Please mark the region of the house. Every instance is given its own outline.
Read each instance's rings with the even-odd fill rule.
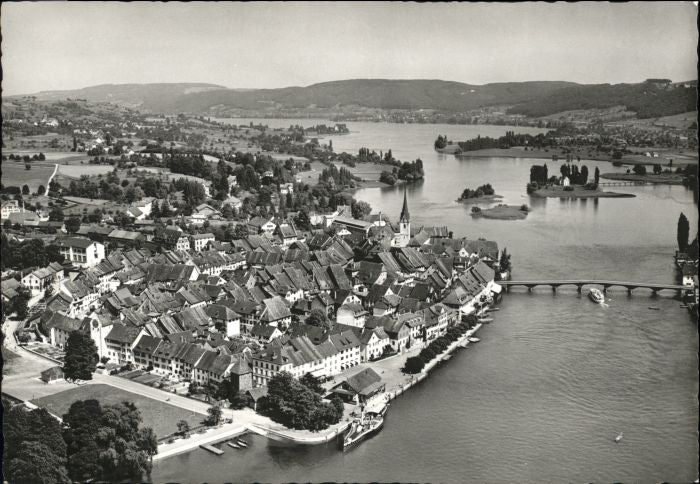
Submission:
[[[293,194],[293,184],[291,183],[282,183],[284,184],[280,184],[280,191],[281,195]]]
[[[348,217],[338,216],[333,219],[332,225],[338,229],[338,235],[349,235],[353,233],[367,235],[369,231],[373,226],[373,223]]]
[[[358,303],[349,303],[340,307],[337,312],[336,317],[337,323],[360,328],[364,328],[365,323],[368,312]]]
[[[41,372],[40,375],[41,380],[48,384],[51,384],[62,381],[64,380],[64,376],[63,369],[59,366],[55,366]]]
[[[191,223],[195,225],[203,225],[206,220],[221,218],[221,213],[220,211],[205,203],[199,205],[193,210],[192,214],[189,218]]]
[[[384,392],[386,385],[382,380],[379,374],[371,368],[367,368],[359,372],[346,378],[339,383],[332,387],[331,392],[340,396],[342,400],[348,403],[358,404],[362,403],[366,404],[372,400],[379,397]]]
[[[146,332],[144,328],[118,323],[113,325],[112,329],[105,337],[105,342],[107,349],[106,356],[113,362],[119,364],[134,363],[133,349],[137,344],[141,337],[145,336]]]
[[[19,204],[18,200],[10,200],[6,201],[3,201],[1,205],[1,219],[8,219],[11,213],[19,213],[22,211]]]
[[[156,229],[153,241],[165,249],[174,250],[190,250],[190,243],[188,235],[184,233],[180,227],[174,226],[168,226]]]
[[[41,315],[40,322],[40,326],[42,333],[48,337],[48,341],[50,345],[63,349],[71,333],[80,329],[82,325],[82,320],[72,318],[58,312],[47,310]]]
[[[281,242],[284,247],[287,247],[295,242],[299,241],[299,235],[294,225],[290,223],[284,222],[277,226],[275,233]]]
[[[107,237],[108,241],[117,247],[128,247],[139,246],[145,241],[145,237],[142,233],[138,232],[115,229],[116,230],[111,231]]]
[[[67,260],[80,267],[93,267],[100,263],[105,257],[105,249],[103,244],[86,238],[72,237],[64,237],[56,240],[56,244],[59,249],[59,253]]]
[[[64,277],[63,267],[58,262],[53,262],[46,267],[38,269],[28,274],[22,278],[21,283],[30,290],[32,296],[38,295],[44,292],[48,287],[52,287],[55,291],[59,286]]]
[[[262,217],[255,217],[250,219],[247,224],[249,232],[252,234],[256,234],[265,233],[269,235],[273,234],[277,225],[273,222],[273,218],[269,217],[266,218]]]
[[[199,252],[205,249],[210,242],[214,242],[215,238],[214,234],[210,233],[204,233],[200,234],[195,234],[190,237],[190,241],[192,250]]]
[[[271,326],[264,324],[257,324],[253,325],[249,332],[250,336],[256,340],[266,343],[270,343],[275,339],[283,335],[282,331],[280,331],[278,327]]]
[[[206,351],[194,367],[193,376],[193,381],[200,385],[205,385],[209,383],[219,383],[229,376],[230,372],[237,360],[236,356],[230,355],[220,355],[213,351]]]
[[[681,270],[682,274],[682,284],[685,286],[693,287],[694,283],[693,281],[694,277],[698,275],[698,267],[695,263],[683,263]]]
[[[282,298],[278,296],[262,300],[263,306],[264,306],[260,317],[260,321],[265,324],[285,330],[291,323],[291,313],[288,306]]]
[[[222,304],[212,304],[205,307],[204,311],[212,320],[216,329],[224,334],[228,337],[240,336],[241,317],[233,310]]]
[[[373,328],[366,328],[360,336],[361,348],[361,361],[365,362],[374,360],[380,357],[384,352],[386,347],[390,345],[389,337],[381,326]]]

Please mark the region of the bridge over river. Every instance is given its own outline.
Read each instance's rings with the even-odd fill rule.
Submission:
[[[584,279],[579,279],[575,280],[528,280],[516,281],[510,280],[496,282],[508,291],[512,287],[519,286],[526,287],[529,291],[538,286],[550,286],[555,293],[560,286],[575,286],[580,294],[584,286],[602,286],[603,293],[612,287],[619,287],[626,288],[629,294],[634,289],[641,288],[650,290],[655,294],[660,291],[667,290],[677,291],[681,293],[684,291],[693,291],[693,287],[684,285],[618,281],[606,280]]]

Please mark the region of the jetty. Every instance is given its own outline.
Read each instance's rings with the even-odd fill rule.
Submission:
[[[525,287],[530,291],[534,288],[540,286],[550,286],[554,293],[560,286],[575,286],[580,294],[584,286],[601,286],[605,292],[612,287],[623,287],[631,294],[632,290],[642,288],[651,290],[655,294],[660,291],[667,290],[671,290],[679,292],[692,291],[694,288],[684,285],[635,282],[587,279],[580,279],[576,280],[541,280],[499,281],[498,284],[504,288],[508,293],[512,287],[520,286]]]
[[[217,455],[221,455],[224,454],[224,451],[211,445],[207,444],[201,444],[200,446],[201,448],[213,453]]]

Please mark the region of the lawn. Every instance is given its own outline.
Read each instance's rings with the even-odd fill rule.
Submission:
[[[35,193],[40,185],[47,187],[48,180],[54,170],[55,166],[49,163],[36,161],[30,162],[31,167],[30,171],[25,169],[25,162],[8,161],[2,161],[1,169],[2,173],[2,183],[5,187],[12,186],[17,186],[21,188],[25,184],[29,186],[31,193]]]
[[[66,413],[73,402],[78,400],[95,399],[102,404],[112,404],[127,401],[133,402],[139,409],[143,418],[143,425],[152,427],[158,438],[163,437],[177,431],[177,421],[186,420],[192,428],[199,426],[205,417],[204,415],[187,410],[114,387],[102,384],[88,384],[83,386],[33,400],[34,404],[44,407],[55,415],[61,416]]]

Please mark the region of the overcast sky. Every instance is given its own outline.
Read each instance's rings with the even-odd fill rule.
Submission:
[[[209,82],[235,88],[271,88],[353,78],[438,79],[475,83],[538,80],[564,80],[585,83],[638,82],[654,76],[681,81],[696,78],[697,8],[692,2],[611,4],[603,3],[552,4],[540,3],[507,4],[323,3],[139,3],[35,2],[31,3],[3,3],[1,15],[2,41],[3,93],[7,95],[59,89],[73,89],[102,83]]]

